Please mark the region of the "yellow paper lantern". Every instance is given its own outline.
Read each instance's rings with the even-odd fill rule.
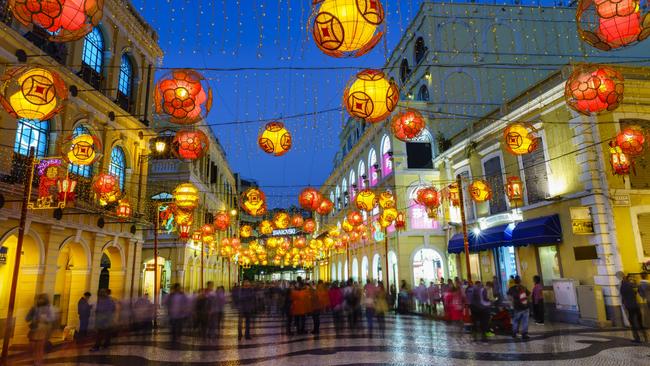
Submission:
[[[398,213],[397,209],[393,208],[389,208],[383,210],[380,216],[381,219],[389,223],[389,225],[397,219]]]
[[[342,227],[342,228],[344,231],[349,233],[350,232],[354,230],[354,226],[347,220],[347,218],[343,220]]]
[[[359,118],[371,123],[375,123],[385,120],[396,107],[399,101],[399,91],[394,81],[388,79],[382,71],[378,70],[367,69],[357,74],[350,82],[344,93],[344,105],[351,116]]]
[[[378,199],[379,206],[383,209],[394,208],[395,206],[395,198],[392,192],[388,191],[384,191],[379,194]]]
[[[364,211],[368,212],[373,210],[377,206],[378,202],[377,197],[373,191],[369,189],[365,189],[360,191],[355,199],[355,203],[358,209]]]
[[[282,122],[275,121],[266,124],[258,139],[258,144],[263,151],[274,156],[281,156],[287,153],[291,149],[292,143],[292,137],[291,135]]]
[[[254,217],[264,215],[267,211],[266,201],[265,203],[266,198],[264,194],[260,189],[256,188],[249,188],[241,195],[240,204],[241,208],[248,214]]]
[[[474,201],[479,202],[484,202],[489,200],[492,196],[492,191],[489,185],[489,183],[484,180],[476,180],[469,185],[468,189],[471,196]]]
[[[272,223],[268,220],[263,220],[260,224],[258,228],[259,232],[263,235],[271,235],[273,232],[274,228]]]
[[[274,226],[278,229],[285,229],[289,227],[290,221],[290,217],[288,213],[284,211],[280,211],[275,214],[273,218],[273,222]]]
[[[251,226],[249,225],[242,225],[240,228],[239,233],[241,238],[249,238],[252,234],[253,230]]]
[[[16,118],[23,118],[33,120],[47,120],[59,112],[63,107],[63,102],[67,99],[68,95],[65,84],[58,74],[42,67],[23,66],[11,69],[0,78],[0,103],[9,114]]]
[[[174,189],[173,193],[173,197],[175,205],[179,208],[186,210],[191,210],[195,209],[198,205],[199,197],[199,190],[194,184],[190,183],[184,183],[179,185]]]
[[[536,131],[531,125],[525,123],[515,122],[508,125],[504,131],[504,140],[506,149],[511,153],[515,155],[524,155],[532,152],[537,148],[539,140],[537,136]]]
[[[61,153],[65,160],[70,163],[79,166],[87,166],[92,164],[98,160],[101,155],[102,145],[100,141],[97,137],[87,134],[79,134],[81,135],[68,137],[62,144]]]

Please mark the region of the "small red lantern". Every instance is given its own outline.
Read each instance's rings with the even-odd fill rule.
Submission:
[[[405,216],[403,212],[398,212],[397,216],[395,220],[395,228],[398,230],[404,229],[406,225]]]
[[[577,8],[576,17],[579,36],[587,43],[598,49],[606,51],[626,46],[646,39],[650,34],[650,28],[647,23],[647,14],[641,14],[640,0],[580,0]]]
[[[313,188],[309,187],[304,189],[299,196],[299,203],[302,208],[309,211],[314,211],[318,209],[320,205],[323,198],[322,194]]]
[[[391,128],[394,136],[399,140],[407,142],[418,136],[423,130],[426,124],[423,115],[418,111],[413,109],[409,109],[394,116],[391,121]]]
[[[117,208],[116,209],[116,214],[119,219],[124,220],[130,218],[132,214],[132,209],[128,199],[121,199],[118,204]]]
[[[363,223],[363,218],[362,214],[358,211],[352,211],[348,213],[347,218],[348,222],[353,226],[357,226]]]
[[[73,203],[76,197],[75,193],[75,189],[77,184],[77,181],[68,177],[63,178],[57,181],[58,198],[59,201],[69,203]]]
[[[435,188],[431,187],[423,187],[425,188],[420,188],[417,192],[415,201],[419,204],[427,208],[437,208],[440,204],[440,194]]]
[[[215,228],[219,231],[223,231],[227,230],[230,224],[230,217],[227,212],[223,211],[220,211],[215,214],[213,223]]]
[[[624,129],[617,135],[616,140],[616,145],[620,148],[622,152],[631,157],[635,157],[643,154],[646,139],[644,133],[643,129],[639,126],[629,126]]]
[[[459,186],[457,182],[455,182],[450,185],[449,185],[447,189],[449,197],[450,202],[452,206],[459,206],[460,204],[460,191]]]
[[[105,173],[101,173],[96,176],[92,185],[93,190],[98,201],[101,206],[105,206],[109,204],[117,201],[121,193],[119,185],[118,178],[113,175]]]
[[[565,84],[565,99],[568,106],[581,114],[589,116],[596,115],[602,112],[611,111],[615,110],[623,100],[624,92],[624,79],[621,73],[610,67],[599,65],[584,64],[584,65],[575,66],[573,72]]]
[[[294,214],[291,219],[291,223],[292,227],[299,227],[303,226],[304,222],[304,220],[302,216],[298,214]]]
[[[307,243],[305,237],[299,237],[295,239],[293,245],[295,248],[302,249],[306,247]]]
[[[205,133],[199,130],[181,130],[176,133],[172,143],[172,151],[180,160],[195,160],[199,159],[208,151],[209,145],[209,140]]]
[[[305,220],[303,226],[303,231],[309,234],[312,234],[316,229],[316,222],[312,219],[311,218]]]
[[[506,190],[506,194],[511,204],[515,206],[521,205],[523,202],[523,183],[520,178],[521,177],[516,176],[512,176],[507,178]]]
[[[490,200],[492,196],[492,190],[488,182],[484,180],[476,180],[470,184],[468,189],[472,199],[477,202],[484,202]]]
[[[168,117],[170,122],[183,125],[196,123],[206,118],[212,106],[212,91],[204,77],[199,73],[193,70],[185,69],[174,70],[167,74],[157,83],[154,97],[156,108],[156,113]]]
[[[180,224],[179,226],[178,224],[179,238],[183,239],[187,239],[190,237],[191,225],[185,224]]]
[[[201,231],[195,231],[192,235],[192,240],[196,242],[200,241],[202,239],[202,235]]]
[[[633,168],[633,163],[626,154],[622,151],[620,147],[616,145],[614,141],[610,141],[610,161],[614,175],[629,175]]]
[[[323,198],[319,206],[316,210],[317,213],[322,216],[325,216],[331,213],[334,207],[333,203],[329,198],[323,197]]]

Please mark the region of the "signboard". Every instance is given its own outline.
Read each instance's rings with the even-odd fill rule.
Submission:
[[[168,204],[162,204],[158,206],[158,223],[159,233],[166,234],[170,234],[176,231],[176,227],[174,217],[174,213],[172,207]]]
[[[630,200],[630,196],[628,195],[624,195],[620,194],[618,195],[614,195],[612,196],[613,206],[629,206],[631,205]]]
[[[30,186],[37,181],[37,197],[35,201],[30,194],[27,207],[31,210],[38,210],[62,208],[66,208],[66,202],[74,197],[74,190],[77,183],[69,179],[67,168],[63,166],[63,160],[58,157],[33,159],[33,173],[30,179]]]
[[[7,263],[7,260],[8,248],[3,246],[1,247],[0,248],[0,265],[3,265]]]
[[[286,229],[279,229],[273,230],[272,235],[273,236],[287,236],[298,235],[298,229],[296,228],[288,228]]]
[[[579,235],[587,235],[594,234],[593,220],[590,212],[589,207],[571,207],[570,211],[572,222],[572,230],[574,234]]]

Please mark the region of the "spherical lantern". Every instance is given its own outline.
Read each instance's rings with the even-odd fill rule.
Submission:
[[[273,223],[276,229],[285,229],[289,227],[290,221],[290,217],[288,213],[284,211],[279,211],[274,215],[273,219]]]
[[[537,148],[539,141],[537,134],[537,130],[531,125],[526,123],[516,122],[508,125],[504,131],[504,139],[505,147],[511,154],[518,155],[524,155],[532,152]]]
[[[292,137],[291,135],[282,122],[274,121],[265,125],[258,138],[258,144],[263,151],[274,156],[281,156],[287,153],[292,148]]]
[[[614,175],[629,175],[633,168],[633,163],[631,160],[621,149],[614,141],[610,141],[610,163],[612,167],[612,171]]]
[[[344,219],[341,225],[341,227],[344,231],[348,233],[353,231],[354,229],[354,225],[350,223],[350,222],[347,218],[345,219]]]
[[[643,154],[646,140],[645,134],[643,130],[640,126],[628,126],[619,133],[616,138],[616,145],[620,148],[622,152],[631,157],[635,157]]]
[[[204,224],[201,228],[201,240],[206,243],[210,243],[214,241],[215,239],[215,229],[213,225],[209,224]]]
[[[378,203],[381,208],[384,209],[394,208],[396,203],[395,202],[395,198],[392,192],[388,191],[384,191],[379,194],[378,199]]]
[[[168,73],[157,83],[154,96],[157,114],[162,115],[168,118],[170,122],[183,125],[196,123],[206,118],[212,106],[212,91],[204,77],[199,73],[193,70],[185,69],[178,69]]]
[[[381,219],[388,222],[392,224],[396,219],[398,215],[398,213],[397,209],[393,208],[388,208],[383,210],[380,216]]]
[[[520,177],[516,176],[512,176],[507,178],[506,190],[506,194],[509,200],[511,205],[518,206],[523,203],[523,183]]]
[[[399,140],[407,142],[420,135],[426,125],[424,118],[419,111],[413,109],[409,109],[396,115],[391,119],[391,129],[394,136]]]
[[[377,219],[377,222],[381,228],[381,229],[385,229],[389,227],[392,223],[392,221],[388,221],[381,216]]]
[[[356,207],[360,210],[367,212],[371,211],[377,206],[378,202],[378,198],[372,190],[368,189],[364,189],[359,192],[355,200]]]
[[[101,206],[105,206],[109,204],[113,203],[117,201],[121,195],[121,191],[119,186],[119,182],[117,177],[113,175],[105,173],[99,173],[95,178],[92,185],[93,190],[96,198]]]
[[[195,209],[198,205],[199,197],[199,190],[194,184],[190,183],[182,183],[175,188],[172,195],[175,205],[179,208],[185,210],[191,210]]]
[[[63,141],[61,149],[61,154],[68,163],[80,166],[86,166],[91,165],[101,157],[102,145],[100,141],[97,137],[87,134],[81,134],[77,136],[70,136]]]
[[[333,209],[334,205],[332,201],[328,198],[324,197],[323,198],[319,206],[316,210],[317,213],[322,216],[325,216],[331,213]]]
[[[468,189],[472,199],[476,202],[484,202],[490,200],[492,196],[492,190],[488,182],[484,180],[476,180],[469,185]]]
[[[376,32],[379,25],[383,23],[385,15],[381,2],[377,0],[314,0],[314,5],[320,4],[320,7],[314,9],[312,33],[315,42],[319,49],[329,56],[336,57],[357,57],[365,54],[375,47],[383,35],[383,31]]]
[[[565,84],[565,100],[567,105],[576,111],[584,115],[590,116],[605,112],[610,112],[616,109],[623,100],[624,92],[624,79],[621,73],[610,67],[599,65],[584,64],[575,67],[573,72]]]
[[[349,223],[353,226],[357,226],[361,224],[362,224],[364,219],[362,214],[358,211],[352,211],[350,212],[349,212],[346,218]]]
[[[273,232],[274,228],[272,223],[268,220],[264,220],[259,223],[258,231],[263,235],[271,235]]]
[[[312,234],[316,229],[316,224],[315,220],[311,219],[306,219],[304,222],[303,227],[303,231],[309,234]]]
[[[365,120],[367,122],[374,123],[384,121],[396,107],[399,100],[399,91],[394,81],[387,79],[387,77],[382,71],[378,70],[367,69],[357,74],[349,83],[344,93],[344,104],[349,114],[354,117]]]
[[[131,217],[132,213],[132,209],[131,205],[128,200],[129,199],[123,199],[119,200],[118,205],[116,209],[116,213],[117,217],[121,220],[125,220]]]
[[[304,189],[299,196],[299,203],[302,208],[309,211],[314,211],[318,209],[320,205],[323,198],[322,194],[314,188],[309,187]]]
[[[220,211],[214,214],[214,220],[213,224],[216,230],[223,231],[227,230],[230,225],[230,216],[227,212],[223,211]]]
[[[239,230],[239,236],[242,238],[248,238],[252,236],[253,230],[251,226],[249,225],[242,225]]]
[[[199,130],[181,130],[176,133],[172,143],[172,151],[176,157],[182,160],[186,160],[191,161],[199,159],[208,151],[209,145],[209,140],[205,133]]]
[[[291,226],[294,227],[300,227],[304,224],[304,220],[302,216],[298,214],[294,214],[291,218]]]
[[[293,244],[295,248],[302,249],[306,247],[307,245],[307,243],[305,237],[299,237],[294,240]]]
[[[582,40],[596,48],[606,51],[630,45],[645,39],[650,35],[650,20],[646,11],[641,9],[639,0],[580,0],[577,7],[576,18],[578,33]]]
[[[23,118],[31,120],[48,120],[62,109],[68,96],[66,85],[57,73],[43,67],[21,66],[8,70],[0,79],[0,102],[5,110],[15,118]]]
[[[440,204],[440,194],[435,188],[431,187],[424,187],[417,190],[415,202],[427,208],[437,208]]]
[[[258,188],[248,188],[241,196],[240,201],[240,205],[243,210],[248,214],[255,217],[263,215],[267,212],[266,199],[264,193]]]

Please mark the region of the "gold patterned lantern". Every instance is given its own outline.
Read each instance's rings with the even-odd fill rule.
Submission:
[[[380,216],[381,219],[387,222],[391,223],[395,221],[398,215],[398,213],[397,209],[393,208],[388,208],[383,210]]]
[[[105,206],[109,204],[113,203],[117,201],[121,195],[118,178],[113,175],[105,173],[99,173],[95,178],[92,185],[93,190],[96,198],[101,206]]]
[[[212,106],[212,90],[203,75],[193,70],[185,69],[178,69],[170,72],[162,77],[158,82],[155,89],[154,98],[157,114],[164,116],[172,123],[184,125],[196,123],[207,118],[207,116]]]
[[[373,210],[378,204],[378,199],[374,192],[369,189],[364,189],[359,192],[355,199],[355,203],[357,208],[362,211],[369,212]]]
[[[394,208],[395,206],[395,198],[392,192],[388,191],[384,191],[379,194],[378,199],[378,203],[381,208],[384,209]]]
[[[273,223],[276,229],[285,229],[289,227],[290,221],[290,217],[288,213],[284,211],[279,211],[274,215],[273,219]]]
[[[347,218],[345,218],[342,223],[341,226],[342,230],[348,233],[353,231],[354,229],[354,227]]]
[[[248,214],[255,217],[264,215],[267,211],[266,198],[263,192],[258,188],[248,188],[241,196],[240,201],[240,205],[243,210]]]
[[[519,122],[508,124],[504,131],[504,140],[506,149],[513,155],[524,155],[532,152],[537,148],[539,141],[537,134],[537,130],[530,124]]]
[[[264,152],[276,156],[281,156],[287,153],[292,148],[292,137],[289,131],[285,127],[283,123],[278,121],[274,121],[266,124],[264,128],[261,132],[258,138],[258,144]]]
[[[273,232],[274,228],[272,223],[268,220],[264,220],[259,223],[258,231],[263,235],[271,235]]]
[[[350,115],[370,123],[380,122],[386,119],[396,107],[399,101],[399,91],[394,81],[388,79],[382,71],[378,70],[367,69],[357,74],[350,82],[345,90],[343,99],[345,107]]]
[[[116,209],[116,213],[117,217],[121,220],[125,220],[131,217],[132,213],[132,210],[131,205],[128,200],[127,198],[119,200],[118,205]]]
[[[101,157],[102,145],[100,141],[97,137],[87,134],[81,134],[77,136],[70,136],[65,140],[63,141],[61,149],[61,154],[67,162],[79,166],[86,166],[91,165],[97,161]]]
[[[8,70],[0,79],[0,102],[7,113],[14,117],[40,121],[47,120],[58,113],[64,107],[64,102],[68,97],[68,92],[64,82],[57,73],[43,67],[21,66]]]
[[[253,230],[251,226],[249,225],[242,225],[239,230],[239,234],[241,238],[248,238],[252,236]]]
[[[377,28],[383,23],[385,15],[382,4],[379,0],[313,0],[314,5],[321,5],[314,9],[312,32],[313,38],[318,48],[326,54],[333,57],[357,57],[365,54],[375,47],[383,35],[383,31],[377,32]]]
[[[580,0],[577,6],[576,17],[576,22],[579,35],[583,41],[598,49],[605,51],[627,46],[645,40],[650,34],[650,18],[644,7],[640,8],[640,0]]]
[[[574,70],[565,84],[565,100],[568,106],[580,113],[587,116],[591,116],[606,112],[610,112],[616,109],[623,100],[624,94],[624,79],[621,73],[611,67],[595,64],[582,64],[574,66]]]
[[[179,185],[174,189],[173,194],[173,199],[176,206],[177,207],[184,210],[191,210],[195,209],[198,205],[199,197],[199,191],[197,187],[193,184],[188,182],[189,183],[183,183]]]
[[[472,199],[476,202],[484,202],[490,200],[492,196],[492,190],[488,182],[484,180],[476,180],[469,185],[468,189]]]

